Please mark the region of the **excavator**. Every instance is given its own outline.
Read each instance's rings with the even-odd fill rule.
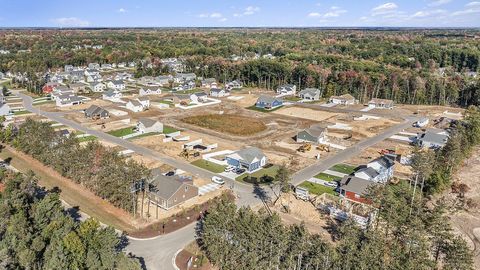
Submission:
[[[298,151],[304,153],[310,151],[312,146],[311,145],[310,143],[305,143],[301,145],[297,150]]]
[[[184,149],[180,152],[179,156],[185,158],[187,160],[189,160],[190,157],[199,157],[200,155],[201,154],[197,151],[185,149]]]
[[[321,144],[317,146],[316,149],[322,151],[326,152],[330,152],[330,147],[327,145]]]

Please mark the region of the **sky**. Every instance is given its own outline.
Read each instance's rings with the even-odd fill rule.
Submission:
[[[62,0],[0,0],[0,27],[376,27],[480,27],[480,0],[374,0],[255,0],[106,0],[78,0],[74,1]]]

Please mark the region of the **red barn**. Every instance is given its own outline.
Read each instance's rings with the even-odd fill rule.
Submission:
[[[368,187],[376,184],[375,182],[363,179],[358,177],[347,175],[340,181],[340,195],[350,200],[362,203],[371,204],[371,200],[364,198]]]
[[[47,83],[42,87],[42,92],[46,94],[47,94],[51,93],[54,89],[56,87],[60,85],[58,83],[50,82],[49,82]]]

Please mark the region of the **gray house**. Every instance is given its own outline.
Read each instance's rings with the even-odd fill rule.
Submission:
[[[299,97],[305,100],[319,100],[320,98],[320,90],[316,88],[307,88],[305,89],[300,91],[298,95],[299,95]]]
[[[104,119],[109,117],[109,112],[106,110],[100,107],[95,105],[91,105],[89,108],[84,111],[85,115],[85,117],[90,118],[97,118]]]
[[[416,142],[420,147],[431,148],[441,148],[445,145],[448,140],[448,135],[446,134],[436,133],[429,131],[425,131],[427,132],[420,133],[417,135]]]
[[[299,132],[296,137],[296,141],[301,143],[306,142],[317,144],[324,142],[328,139],[326,137],[327,133],[327,129],[319,126],[312,126],[309,128]]]
[[[194,197],[198,196],[198,187],[194,186],[191,178],[184,178],[177,176],[166,176],[162,174],[158,173],[154,173],[154,177],[150,181],[148,185],[148,191],[147,196],[150,202],[151,202],[166,210],[168,210]]]

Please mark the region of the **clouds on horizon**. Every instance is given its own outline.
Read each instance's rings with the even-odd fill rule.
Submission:
[[[449,27],[480,27],[480,0],[387,0],[381,1],[366,0],[362,1],[354,0],[339,1],[335,0],[266,0],[253,2],[249,0],[238,0],[231,2],[220,0],[186,0],[182,2],[160,2],[153,0],[143,0],[140,7],[137,1],[124,0],[121,6],[115,6],[115,0],[107,0],[99,2],[92,0],[83,0],[83,5],[73,10],[59,0],[53,0],[43,3],[32,0],[19,0],[3,3],[2,26],[47,26],[70,27],[91,27],[100,26],[104,27],[139,26],[275,26],[293,27],[298,26],[304,27],[313,26],[368,26]],[[96,7],[95,12],[89,8],[94,2]]]

